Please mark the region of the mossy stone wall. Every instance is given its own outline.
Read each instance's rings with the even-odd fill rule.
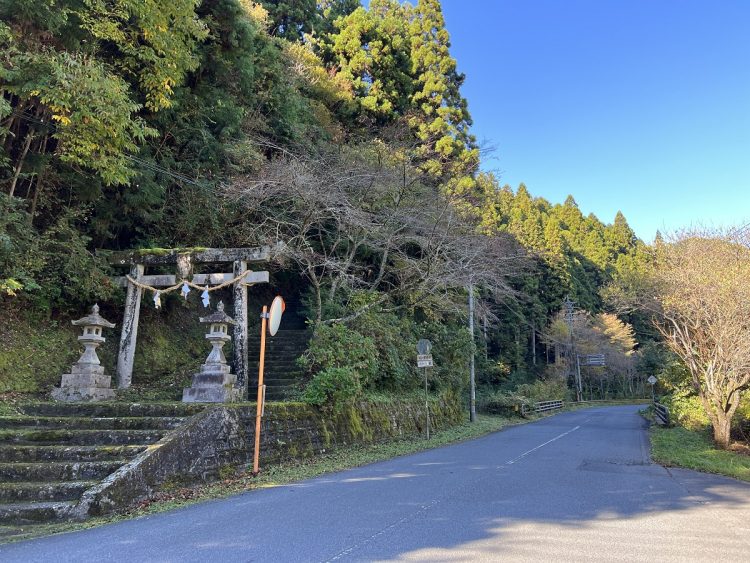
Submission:
[[[364,402],[334,410],[319,409],[304,403],[280,403],[267,405],[261,433],[261,457],[268,462],[281,461],[286,459],[311,457],[340,446],[381,442],[393,439],[418,436],[425,433],[425,403],[396,399],[389,401]],[[430,427],[434,430],[444,429],[458,424],[464,417],[457,399],[443,397],[430,399]],[[255,407],[237,406],[240,412],[240,419],[248,436],[254,438],[255,420]]]
[[[124,508],[149,496],[164,483],[182,483],[220,478],[228,468],[246,467],[252,462],[256,411],[254,403],[209,407],[193,417],[87,492],[74,511],[78,517],[102,514]],[[393,401],[364,402],[334,411],[321,410],[305,403],[269,403],[266,408],[261,437],[261,466],[312,457],[345,445],[374,443],[400,438],[417,437],[425,431],[425,406],[423,402]],[[430,400],[430,425],[432,429],[444,429],[459,423],[464,416],[457,400],[449,397]]]

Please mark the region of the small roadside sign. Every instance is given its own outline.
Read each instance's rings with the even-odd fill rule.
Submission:
[[[432,355],[428,354],[418,354],[417,357],[417,367],[420,368],[433,367],[433,360]]]
[[[420,355],[430,355],[432,345],[430,341],[426,339],[420,339],[417,344],[417,353]]]
[[[584,365],[591,366],[597,366],[601,367],[606,366],[605,354],[589,354],[584,357]]]
[[[647,380],[647,382],[651,385],[655,385],[655,384],[658,380],[655,376],[651,375]]]

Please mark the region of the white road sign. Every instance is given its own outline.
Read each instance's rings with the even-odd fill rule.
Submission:
[[[417,368],[433,367],[433,360],[432,355],[424,354],[425,355],[419,354],[417,357]]]

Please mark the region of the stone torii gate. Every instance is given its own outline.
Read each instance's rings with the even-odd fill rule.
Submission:
[[[233,285],[234,309],[233,314],[236,324],[233,331],[235,372],[242,399],[246,399],[249,378],[248,361],[248,344],[247,285],[269,282],[269,273],[265,271],[248,271],[248,263],[268,261],[270,254],[270,246],[256,248],[220,248],[138,250],[111,253],[108,260],[111,265],[130,266],[129,276],[116,278],[116,282],[127,289],[127,293],[118,356],[116,377],[118,389],[128,388],[131,384],[138,329],[140,306],[144,288],[170,288],[185,281],[204,287],[221,285],[229,282]],[[233,272],[226,273],[192,274],[193,264],[233,262]],[[145,275],[146,266],[176,264],[178,275]]]

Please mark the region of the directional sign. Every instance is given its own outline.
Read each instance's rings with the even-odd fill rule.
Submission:
[[[428,354],[419,354],[417,357],[417,367],[420,368],[433,367],[433,360],[432,355]]]
[[[584,365],[591,366],[606,366],[605,354],[590,354],[585,356],[584,357]]]
[[[647,382],[651,385],[655,385],[655,384],[658,380],[655,376],[651,375],[647,380]]]

